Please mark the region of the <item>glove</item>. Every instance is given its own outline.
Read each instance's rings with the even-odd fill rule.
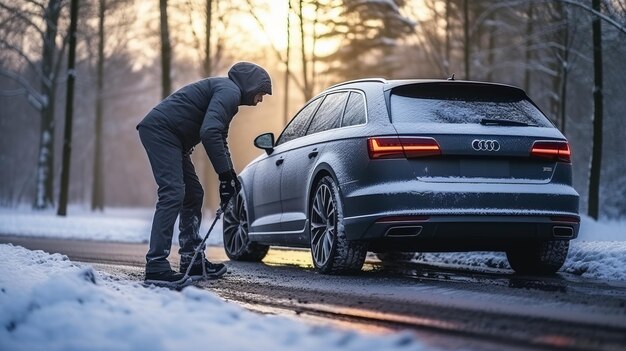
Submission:
[[[238,180],[234,171],[235,170],[230,170],[219,174],[220,186],[219,184],[220,202],[220,206],[223,210],[225,208],[233,197],[241,188],[240,182]]]
[[[236,193],[237,195],[241,190],[241,184],[239,180],[238,179],[237,175],[234,170],[231,170],[232,180],[233,178],[234,184],[234,185]]]

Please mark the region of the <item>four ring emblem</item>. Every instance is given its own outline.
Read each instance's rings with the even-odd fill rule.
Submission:
[[[496,140],[488,140],[476,139],[472,141],[472,148],[477,151],[499,151],[500,149],[500,143]]]

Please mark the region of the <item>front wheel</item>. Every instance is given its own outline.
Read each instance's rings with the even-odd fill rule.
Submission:
[[[338,187],[331,177],[325,176],[316,185],[311,202],[309,217],[311,251],[314,265],[317,270],[324,274],[343,274],[358,271],[362,268],[367,252],[367,244],[357,241],[349,241],[345,234],[342,201]]]
[[[234,200],[229,202],[224,212],[223,223],[223,242],[225,251],[227,255],[231,260],[240,261],[249,261],[260,262],[266,255],[269,249],[268,245],[261,245],[250,240],[248,234],[249,229],[248,224],[248,218],[244,199],[240,193]]]
[[[569,241],[562,241],[551,240],[547,241],[542,241],[526,243],[512,249],[506,250],[507,258],[510,265],[516,273],[529,274],[542,274],[540,275],[552,274],[558,271],[564,263],[568,253],[569,245]]]

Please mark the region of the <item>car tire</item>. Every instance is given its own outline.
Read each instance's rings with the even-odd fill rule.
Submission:
[[[414,252],[378,252],[380,253],[375,253],[378,259],[384,263],[388,263],[407,262],[411,261],[417,254]]]
[[[256,243],[250,240],[248,234],[249,229],[247,211],[243,197],[240,193],[234,200],[229,202],[224,212],[223,225],[223,243],[226,254],[231,260],[240,261],[245,261],[260,262],[266,255],[269,249],[269,246]]]
[[[316,185],[313,192],[309,213],[309,222],[311,251],[314,267],[322,274],[345,274],[360,271],[364,263],[367,252],[367,244],[359,241],[352,241],[347,239],[344,226],[343,207],[339,189],[334,180],[329,176],[324,176]]]
[[[506,253],[509,264],[516,273],[525,274],[538,274],[543,275],[552,274],[558,271],[563,265],[567,256],[569,248],[569,241],[563,241],[552,240],[548,241],[531,242],[509,250]]]

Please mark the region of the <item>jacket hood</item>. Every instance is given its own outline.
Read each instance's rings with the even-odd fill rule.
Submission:
[[[256,64],[248,62],[239,62],[232,66],[228,72],[228,76],[240,89],[242,93],[240,105],[254,105],[254,98],[256,94],[261,93],[272,94],[271,81],[270,77],[266,70]]]

